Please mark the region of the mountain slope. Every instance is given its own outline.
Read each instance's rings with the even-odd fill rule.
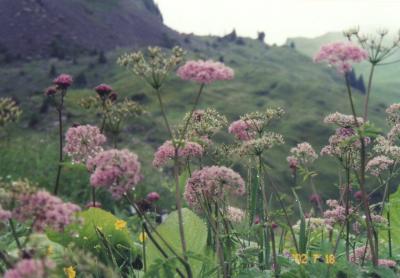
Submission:
[[[136,47],[151,44],[166,46],[178,37],[177,33],[163,25],[162,17],[157,7],[152,0],[105,0],[101,1],[91,0],[1,0],[0,6],[0,54],[7,55],[8,59],[18,57],[23,58],[41,56],[47,57],[52,56],[62,58],[66,55],[76,55],[97,50],[109,50],[121,46],[127,46]]]

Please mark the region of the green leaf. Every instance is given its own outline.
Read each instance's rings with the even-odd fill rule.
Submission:
[[[390,204],[386,203],[383,215],[385,217],[387,217],[387,214],[390,210],[390,226],[392,242],[393,254],[400,253],[400,233],[397,232],[400,230],[400,187],[398,187],[397,191],[389,196]],[[388,233],[388,229],[381,229],[379,235],[381,239],[385,240],[386,244],[385,248],[389,240]]]
[[[76,224],[69,225],[63,233],[52,231],[47,232],[49,239],[64,246],[73,243],[77,246],[92,253],[97,255],[105,262],[109,261],[109,256],[108,256],[104,246],[104,239],[99,237],[97,229],[107,238],[107,243],[111,246],[116,257],[119,265],[135,259],[140,251],[138,249],[133,241],[127,228],[125,228],[118,230],[115,225],[115,224],[119,219],[110,213],[98,208],[90,208],[77,214],[81,219],[82,217],[83,223],[82,225]]]
[[[200,271],[203,263],[195,257],[195,254],[202,255],[206,253],[207,229],[205,223],[194,213],[185,207],[182,211],[184,226],[185,238],[187,246],[187,250],[190,255],[189,262],[192,267],[192,271],[195,278],[199,276],[197,275]],[[159,225],[156,229],[157,231],[180,256],[182,256],[182,250],[179,229],[178,215],[176,211],[173,211],[168,217],[165,222]],[[150,267],[154,264],[159,264],[160,260],[164,261],[166,260],[155,246],[150,240],[147,240],[147,262]],[[152,234],[162,248],[168,254],[169,258],[175,256],[168,249],[155,233]],[[185,273],[184,267],[179,263],[177,265],[182,272]],[[163,278],[167,276],[159,276]]]

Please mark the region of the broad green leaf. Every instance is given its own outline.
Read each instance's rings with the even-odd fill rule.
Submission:
[[[107,261],[107,253],[104,247],[104,240],[101,239],[95,229],[99,229],[106,238],[109,245],[112,246],[114,251],[121,255],[116,255],[119,264],[129,260],[130,261],[134,260],[139,252],[136,247],[127,228],[118,229],[116,223],[119,219],[110,213],[98,208],[89,208],[89,209],[81,212],[77,215],[83,220],[83,225],[75,224],[69,225],[63,233],[59,233],[54,231],[49,231],[47,234],[49,239],[64,246],[73,243],[77,246],[93,253],[97,255],[104,260]]]
[[[187,247],[187,251],[192,255],[188,258],[195,278],[199,276],[197,275],[202,267],[203,262],[199,261],[194,255],[195,254],[201,255],[205,254],[207,235],[207,229],[205,224],[197,215],[185,207],[182,211],[183,217],[185,236]],[[165,222],[159,225],[156,230],[181,257],[182,251],[178,221],[178,215],[176,211],[173,211],[168,217]],[[149,267],[158,264],[160,260],[164,261],[166,260],[151,241],[147,238],[147,263]],[[168,249],[155,233],[152,234],[162,248],[168,254],[169,258],[175,256]],[[181,263],[176,264],[182,272],[185,273],[184,268]],[[211,259],[213,256],[209,256]]]
[[[400,229],[400,186],[396,192],[390,195],[389,199],[390,203],[385,205],[385,209],[383,215],[385,217],[387,217],[387,212],[390,211],[390,219],[391,233],[393,253],[394,255],[400,251],[400,233],[398,232]],[[386,241],[385,247],[387,247],[388,237],[388,230],[382,229],[379,234],[380,238]]]

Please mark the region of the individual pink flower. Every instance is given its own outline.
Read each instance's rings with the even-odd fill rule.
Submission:
[[[188,179],[185,189],[184,196],[190,207],[199,207],[199,198],[206,198],[213,202],[219,202],[226,194],[230,193],[236,195],[243,195],[245,192],[245,185],[244,181],[240,175],[231,169],[223,166],[213,166],[209,167],[204,167],[203,169],[193,172],[192,177]]]
[[[378,259],[378,265],[381,266],[392,268],[395,268],[397,264],[396,261],[388,259]]]
[[[53,83],[62,89],[66,89],[70,86],[71,86],[73,82],[73,78],[70,75],[66,74],[62,74],[53,80]]]
[[[368,52],[356,45],[352,43],[348,42],[336,42],[328,44],[322,46],[315,56],[314,59],[315,62],[327,62],[331,66],[335,68],[338,72],[343,74],[348,72],[352,70],[352,64],[361,62],[368,58]]]
[[[160,195],[156,192],[151,192],[147,194],[146,199],[151,202],[155,202],[159,200],[160,199]]]
[[[9,220],[10,218],[11,220],[12,214],[10,211],[6,210],[3,209],[1,205],[0,206],[0,222],[4,222]]]
[[[101,152],[87,162],[87,168],[91,173],[90,182],[93,187],[104,187],[111,193],[113,198],[120,199],[124,194],[133,189],[142,178],[141,171],[141,165],[136,154],[131,152],[126,149],[120,150],[113,149]]]
[[[172,141],[168,140],[162,145],[158,149],[155,153],[153,161],[153,166],[159,168],[166,164],[169,160],[174,158],[175,154],[176,148],[172,142]],[[189,159],[195,157],[199,157],[203,155],[203,149],[201,145],[197,143],[188,141],[184,141],[178,148],[177,156],[180,158]]]
[[[232,122],[229,127],[228,131],[235,136],[235,138],[241,141],[247,141],[256,138],[258,125],[259,124],[248,121],[242,120],[238,120],[233,122]]]
[[[229,80],[233,79],[234,75],[234,71],[230,68],[226,66],[222,63],[209,60],[205,61],[201,60],[195,61],[192,60],[187,62],[182,66],[178,69],[177,74],[181,79],[185,80],[194,81],[198,83],[205,84],[209,84],[215,81],[222,80]]]
[[[56,267],[52,261],[48,259],[41,260],[35,259],[23,259],[16,264],[13,268],[9,270],[4,274],[4,278],[37,278],[50,277],[48,272]]]
[[[103,150],[102,146],[106,141],[106,137],[101,133],[99,128],[95,126],[87,125],[80,125],[78,126],[69,128],[66,134],[66,143],[63,151],[72,159],[73,163],[85,163],[96,155]]]
[[[23,194],[18,197],[18,204],[13,212],[13,216],[19,221],[23,222],[32,220],[33,222],[32,227],[35,232],[42,232],[49,228],[58,231],[63,231],[67,225],[73,222],[76,212],[80,211],[79,206],[71,203],[65,203],[59,198],[45,191],[39,191],[32,194]]]
[[[100,84],[94,88],[95,90],[101,98],[106,98],[113,90],[114,89],[110,86],[106,84]]]
[[[380,156],[375,157],[368,162],[366,166],[366,171],[371,173],[371,175],[378,177],[383,171],[387,170],[390,166],[394,164],[394,161],[391,159],[385,156],[382,155]]]

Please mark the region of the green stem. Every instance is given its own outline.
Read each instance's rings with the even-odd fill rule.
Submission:
[[[365,175],[366,157],[365,148],[366,150],[364,138],[360,133],[359,138],[361,144],[360,155],[360,187],[362,194],[362,200],[366,216],[367,235],[371,250],[372,261],[374,266],[377,266],[378,262],[378,259],[375,247],[376,242],[373,241],[373,229],[372,222],[365,185]],[[354,106],[350,84],[346,74],[345,78],[347,90],[351,107],[352,112],[356,126],[359,128],[360,126],[357,119],[356,112]]]
[[[15,241],[19,250],[22,251],[22,246],[19,240],[19,238],[16,232],[15,226],[13,220],[11,219],[9,219],[9,222],[12,234]]]
[[[365,97],[364,108],[364,121],[367,121],[368,117],[368,112],[369,100],[372,87],[372,82],[375,68],[376,64],[374,63],[372,63],[370,72],[368,81],[367,92]]]
[[[58,110],[59,130],[59,160],[56,179],[54,190],[54,194],[57,195],[59,190],[59,185],[61,174],[63,159],[63,127],[62,116],[63,104],[64,94],[62,91],[61,102],[61,103],[57,110]]]

